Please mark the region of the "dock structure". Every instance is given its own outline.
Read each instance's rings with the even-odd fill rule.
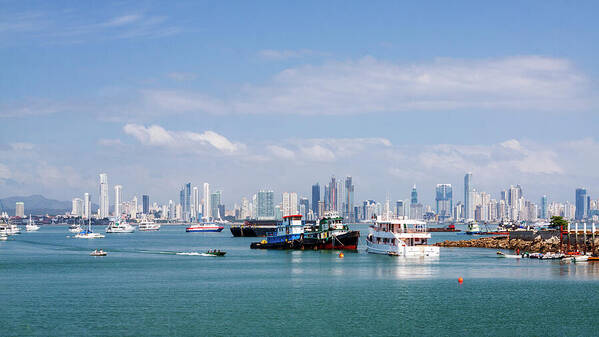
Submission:
[[[595,252],[596,246],[596,241],[597,229],[594,223],[591,226],[590,231],[587,227],[587,223],[582,223],[582,229],[579,228],[579,224],[577,222],[573,227],[570,223],[566,227],[562,227],[560,231],[560,248],[563,252],[565,247],[565,252],[580,251],[585,253],[589,251]]]

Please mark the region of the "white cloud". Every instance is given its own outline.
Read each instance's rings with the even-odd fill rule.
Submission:
[[[4,165],[5,164],[0,163],[0,179],[7,179],[11,178],[11,172],[8,166]]]
[[[282,50],[267,49],[261,50],[258,54],[261,58],[269,60],[284,60],[292,58],[301,58],[311,56],[322,56],[327,54],[321,52],[317,52],[309,49],[289,50]]]
[[[245,149],[245,145],[240,143],[233,143],[225,137],[213,131],[206,131],[202,133],[189,132],[185,131],[169,131],[158,125],[153,125],[146,127],[142,125],[132,124],[126,124],[123,129],[125,133],[134,137],[144,145],[162,147],[166,147],[184,152],[200,152],[212,148],[217,150],[222,153],[230,154],[239,152]]]
[[[11,143],[10,145],[13,150],[18,151],[26,151],[33,150],[35,147],[35,145],[30,143],[20,142],[16,142],[18,143]]]
[[[146,101],[172,111],[192,111],[216,114],[229,113],[254,114],[333,114],[337,115],[385,112],[442,111],[461,109],[533,111],[568,111],[589,108],[591,104],[587,77],[573,66],[568,60],[538,56],[517,56],[498,59],[471,60],[439,59],[433,62],[416,64],[401,64],[366,57],[356,61],[332,62],[320,66],[308,65],[287,69],[277,74],[266,85],[247,85],[237,94],[225,100],[194,92],[156,90],[143,92]]]
[[[282,159],[292,159],[296,156],[295,155],[294,151],[292,151],[284,147],[275,145],[270,145],[266,147],[270,152],[272,154],[276,157]]]

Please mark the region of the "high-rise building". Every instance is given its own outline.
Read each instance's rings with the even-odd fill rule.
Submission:
[[[337,199],[338,195],[337,184],[336,179],[333,175],[332,177],[328,187],[329,194],[328,192],[329,200],[329,210],[332,211],[337,211],[338,209]]]
[[[260,190],[257,195],[257,219],[274,219],[275,215],[274,210],[274,191],[270,190]]]
[[[398,200],[397,202],[396,200],[395,214],[397,217],[401,217],[405,216],[404,201],[402,200]]]
[[[100,218],[105,218],[109,217],[109,207],[108,184],[107,173],[102,173],[98,176],[100,177],[99,194],[100,194],[99,201],[100,208],[99,213]]]
[[[469,172],[465,174],[464,181],[464,219],[474,219],[474,213],[472,195],[473,190],[471,185],[472,181],[472,173]]]
[[[80,198],[73,198],[72,201],[72,210],[71,215],[75,216],[80,217],[83,215],[83,200]]]
[[[412,190],[411,193],[411,205],[419,204],[418,203],[418,195],[416,187],[416,185],[414,185]]]
[[[451,184],[437,184],[436,189],[436,211],[439,221],[446,221],[452,217],[453,204],[452,195],[452,188]]]
[[[543,195],[540,203],[541,204],[540,217],[542,219],[548,219],[547,208],[547,196],[545,195]]]
[[[210,188],[208,183],[204,183],[203,188],[204,195],[203,196],[204,200],[203,211],[203,216],[207,221],[211,219],[212,215],[211,213],[210,196]]]
[[[213,219],[220,219],[224,217],[224,214],[220,214],[219,207],[221,204],[222,191],[216,191],[210,194],[210,201],[211,209],[210,213]]]
[[[345,182],[344,205],[344,212],[343,216],[348,220],[354,222],[356,221],[354,211],[354,187],[351,176],[347,176]]]
[[[310,209],[309,200],[308,198],[301,197],[299,201],[299,206],[300,204],[299,210],[299,214],[300,214],[304,217],[302,218],[307,218]]]
[[[16,202],[15,211],[15,216],[23,218],[24,216],[24,202]]]
[[[142,213],[145,214],[149,214],[149,206],[150,204],[149,195],[142,195]]]
[[[122,185],[115,185],[114,188],[115,193],[114,216],[118,218],[119,217],[121,216],[122,212],[122,210],[121,205],[123,201],[122,196]]]
[[[191,217],[193,220],[197,219],[197,218],[199,211],[200,200],[199,195],[199,190],[197,186],[194,186],[192,190],[191,199]]]
[[[297,193],[293,192],[284,192],[282,195],[282,215],[284,216],[293,215],[297,215],[298,213],[298,198]]]
[[[586,218],[588,213],[588,207],[587,192],[585,188],[578,188],[575,192],[575,208],[576,206],[575,214],[575,218],[576,220],[580,220]]]
[[[182,220],[186,221],[190,221],[191,219],[191,183],[186,183],[188,184],[184,184],[180,192],[181,215]]]
[[[312,185],[312,210],[315,216],[320,216],[318,208],[318,205],[320,201],[320,187],[318,183]]]
[[[87,219],[90,218],[91,214],[91,197],[89,193],[84,193],[84,202],[83,217]]]
[[[136,196],[134,196],[130,203],[130,217],[134,219],[137,217],[138,205],[138,201]]]

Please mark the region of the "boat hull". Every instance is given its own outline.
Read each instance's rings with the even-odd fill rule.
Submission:
[[[186,232],[220,232],[225,228],[221,226],[219,227],[190,227],[186,228]]]
[[[268,234],[276,231],[276,225],[270,226],[247,226],[243,225],[241,226],[231,226],[230,231],[234,237],[264,237],[268,236]]]
[[[265,240],[259,242],[255,242],[250,245],[250,248],[255,249],[292,249],[303,250],[307,249],[318,250],[357,250],[359,239],[359,231],[350,231],[346,233],[332,236],[322,239],[311,237],[301,237],[298,239],[274,242],[269,242]]]
[[[396,256],[403,257],[440,257],[440,248],[435,246],[422,245],[408,246],[381,244],[374,243],[366,239],[367,245],[367,249],[366,249],[368,253]]]

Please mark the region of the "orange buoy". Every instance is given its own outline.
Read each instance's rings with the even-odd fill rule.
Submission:
[[[459,284],[463,283],[463,278],[461,277],[458,278],[458,283],[461,283]]]
[[[342,251],[340,254],[339,252],[339,258],[344,258],[344,255]]]

